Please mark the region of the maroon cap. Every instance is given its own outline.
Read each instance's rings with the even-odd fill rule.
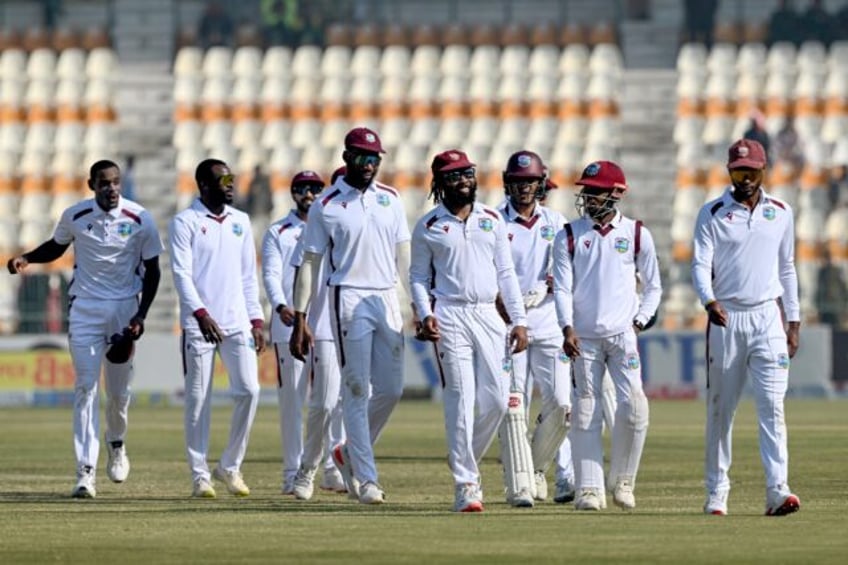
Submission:
[[[335,171],[334,170],[331,176],[331,184],[334,184],[338,178],[343,177],[346,173],[346,166],[340,166],[342,167],[338,167]]]
[[[325,187],[325,183],[319,174],[311,170],[305,170],[297,173],[293,178],[291,182],[292,187],[304,184],[319,184]]]
[[[385,153],[382,147],[380,139],[376,132],[366,127],[358,127],[349,131],[345,137],[344,142],[345,148],[350,149],[356,149],[367,152],[376,153]]]
[[[547,177],[545,181],[545,191],[550,191],[550,190],[559,188],[559,185],[554,182],[550,177]]]
[[[450,171],[470,168],[475,167],[474,163],[470,161],[466,153],[460,150],[453,149],[437,154],[434,158],[431,165],[432,173],[445,173]]]
[[[503,173],[503,178],[544,178],[547,174],[545,166],[538,154],[534,152],[523,150],[512,154],[509,158],[505,169]]]
[[[750,139],[740,139],[729,148],[728,155],[728,169],[744,168],[761,169],[765,168],[767,161],[764,148],[758,141]]]
[[[583,171],[580,179],[574,184],[590,187],[608,189],[610,190],[616,188],[626,190],[628,189],[623,171],[616,163],[609,161],[597,161],[588,165]]]

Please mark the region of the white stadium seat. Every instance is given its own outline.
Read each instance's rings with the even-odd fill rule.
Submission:
[[[292,51],[289,47],[281,46],[274,46],[267,49],[263,58],[261,67],[262,73],[265,77],[287,77],[291,76]]]

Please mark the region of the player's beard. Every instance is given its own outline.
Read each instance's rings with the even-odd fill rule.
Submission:
[[[306,201],[302,201],[296,202],[296,207],[299,214],[303,215],[307,215],[312,204],[313,200]]]
[[[465,194],[454,189],[444,191],[443,204],[449,209],[459,208],[475,202],[476,198],[477,183],[475,181],[470,185],[468,193]]]

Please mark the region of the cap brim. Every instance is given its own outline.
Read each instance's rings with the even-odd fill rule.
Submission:
[[[434,172],[442,173],[449,172],[455,170],[459,170],[471,168],[476,167],[475,163],[466,160],[462,161],[452,162],[442,167]]]
[[[575,184],[579,186],[584,186],[596,188],[607,189],[612,190],[618,188],[618,189],[627,190],[628,187],[624,184],[619,183],[615,183],[603,182],[599,180],[587,179],[579,179]]]
[[[746,168],[759,169],[763,169],[767,163],[746,158],[742,158],[734,161],[728,164],[728,169]]]
[[[381,147],[375,147],[371,145],[351,144],[347,144],[346,147],[348,149],[357,149],[363,151],[371,153],[384,154],[387,152]]]
[[[544,178],[544,176],[536,174],[518,172],[518,173],[505,172],[504,175],[507,178],[530,178],[537,179]]]

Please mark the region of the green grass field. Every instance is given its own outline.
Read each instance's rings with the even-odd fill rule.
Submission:
[[[74,481],[70,409],[6,409],[0,412],[0,428],[3,434],[0,473],[0,563],[88,562],[95,563],[234,563],[238,562],[481,563],[543,562],[760,563],[844,563],[848,557],[848,415],[845,402],[788,401],[792,489],[802,498],[801,512],[784,518],[763,517],[764,493],[752,404],[742,404],[737,420],[729,517],[703,516],[702,459],[704,408],[700,402],[653,402],[651,427],[636,491],[638,509],[627,514],[612,506],[600,513],[576,513],[572,507],[543,502],[531,510],[510,508],[502,500],[496,447],[483,463],[486,512],[476,515],[452,514],[453,487],[447,466],[441,406],[426,402],[404,402],[398,407],[377,449],[378,465],[388,500],[382,507],[364,507],[342,496],[318,491],[312,501],[304,503],[279,494],[280,473],[277,413],[273,407],[259,409],[243,473],[252,490],[251,497],[236,500],[220,486],[216,500],[193,500],[189,496],[191,486],[183,452],[181,409],[133,408],[127,445],[132,464],[130,479],[123,485],[110,484],[104,473],[105,453],[101,453],[97,499],[87,501],[68,498]],[[220,454],[228,425],[228,410],[219,409],[213,414],[212,458]]]

